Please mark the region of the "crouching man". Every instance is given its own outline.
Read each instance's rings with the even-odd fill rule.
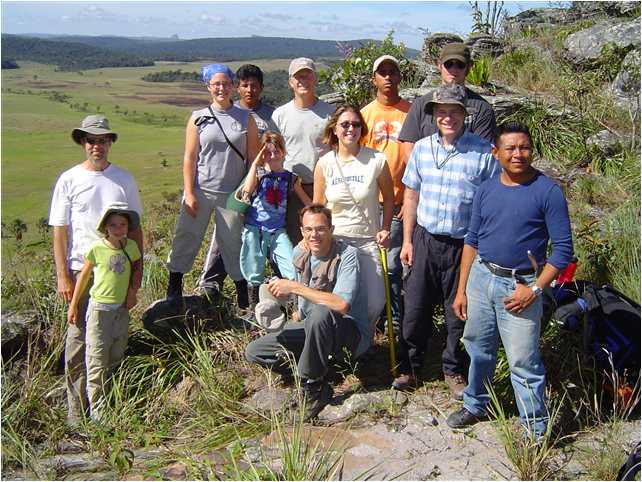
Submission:
[[[470,222],[462,254],[459,283],[452,309],[459,318],[466,321],[463,342],[471,360],[462,408],[448,416],[447,423],[451,428],[463,428],[487,417],[486,411],[490,399],[485,385],[492,383],[497,361],[498,342],[501,337],[511,372],[511,379],[522,424],[533,438],[538,439],[546,433],[549,418],[545,403],[545,369],[539,352],[540,322],[542,315],[542,291],[570,261],[572,254],[572,237],[567,205],[562,191],[554,182],[532,166],[532,138],[526,126],[510,123],[499,127],[492,152],[503,168],[501,174],[483,183],[475,194]],[[550,256],[546,256],[549,237],[553,246]]]
[[[368,323],[366,296],[361,287],[366,285],[361,281],[357,249],[334,239],[331,212],[322,205],[313,204],[301,210],[300,216],[301,232],[309,250],[305,250],[298,246],[294,250],[293,257],[297,276],[295,281],[280,279],[271,281],[267,286],[272,295],[282,299],[292,294],[298,296],[300,322],[288,322],[281,332],[268,334],[250,343],[246,349],[246,357],[249,361],[274,369],[287,368],[289,352],[297,359],[297,372],[301,377],[306,421],[316,417],[332,398],[333,390],[325,378],[332,357],[336,362],[348,355],[355,359],[368,349],[373,339],[374,327]]]

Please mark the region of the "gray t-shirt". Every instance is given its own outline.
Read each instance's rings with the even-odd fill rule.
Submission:
[[[285,140],[286,146],[286,158],[283,166],[300,177],[303,183],[308,184],[312,183],[315,165],[320,156],[329,151],[330,147],[322,143],[323,131],[328,119],[335,110],[334,106],[319,100],[311,107],[307,109],[296,107],[293,100],[277,108],[272,115],[272,119]]]
[[[199,152],[197,164],[195,185],[203,191],[211,193],[229,193],[237,188],[247,170],[245,161],[229,146],[219,126],[211,116],[208,107],[193,112],[194,119],[203,116],[210,117],[198,126],[199,144]],[[228,138],[242,155],[247,156],[247,129],[249,112],[233,105],[224,111],[213,109],[214,113],[218,119]]]
[[[253,109],[247,109],[241,105],[239,101],[237,101],[233,104],[243,110],[249,110],[252,114],[257,126],[259,138],[261,137],[266,130],[278,131],[278,130],[271,118],[275,108],[268,104],[261,102]]]
[[[438,130],[433,116],[427,112],[428,103],[432,98],[432,91],[413,102],[410,110],[405,120],[399,136],[400,141],[415,143],[421,139],[432,135]],[[496,121],[493,109],[487,101],[470,89],[466,88],[466,104],[467,108],[470,112],[465,119],[465,126],[466,130],[478,135],[492,143],[494,142],[494,134],[496,127]]]
[[[366,352],[372,342],[374,334],[374,326],[368,322],[367,305],[367,294],[364,290],[366,284],[362,277],[358,259],[358,249],[341,241],[339,251],[341,258],[337,270],[336,282],[332,292],[340,297],[350,305],[349,311],[345,316],[353,320],[361,336],[355,355],[357,357]],[[312,304],[304,298],[299,296],[298,303],[302,320],[306,317]],[[321,259],[312,255],[310,259],[312,273]],[[301,251],[296,246],[293,253],[293,258],[297,257]]]

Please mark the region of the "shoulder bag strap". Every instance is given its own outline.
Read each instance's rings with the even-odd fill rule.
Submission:
[[[233,144],[227,136],[220,122],[216,116],[215,115],[211,106],[208,106],[209,112],[210,110],[211,115],[219,127],[225,139],[228,144],[243,161],[247,169],[247,162],[244,155],[239,151],[237,147]]]

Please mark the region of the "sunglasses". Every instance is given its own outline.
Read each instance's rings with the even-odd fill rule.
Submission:
[[[466,68],[466,64],[456,60],[449,60],[444,63],[445,68],[448,69],[455,67],[462,70]]]
[[[85,140],[85,142],[91,145],[104,145],[110,142],[112,140],[109,138],[91,138],[87,137],[83,140]]]
[[[339,126],[344,129],[346,130],[351,126],[356,129],[360,129],[362,127],[362,123],[359,121],[345,121],[341,123],[340,122]]]

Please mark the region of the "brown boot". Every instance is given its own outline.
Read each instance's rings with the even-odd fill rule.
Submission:
[[[449,388],[452,395],[455,400],[463,400],[463,393],[466,386],[467,382],[464,377],[460,374],[454,374],[452,375],[444,374],[444,379]]]

